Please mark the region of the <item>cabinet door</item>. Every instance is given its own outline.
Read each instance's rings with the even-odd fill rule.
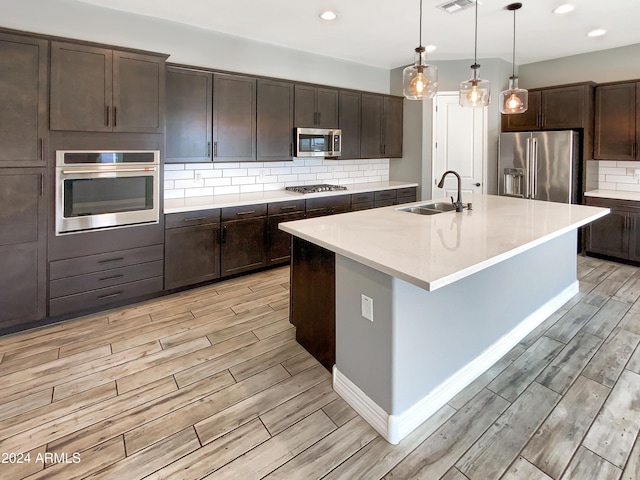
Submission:
[[[48,88],[47,79],[48,41],[15,35],[0,34],[0,106],[0,167],[21,166],[44,166],[44,140],[48,130],[46,117]]]
[[[640,262],[640,212],[634,213],[628,212],[627,228],[627,232],[629,244],[628,255],[629,260]]]
[[[257,161],[268,161],[291,160],[293,156],[293,113],[294,88],[293,83],[269,80],[258,80],[257,85]]]
[[[112,124],[114,132],[162,133],[164,129],[163,123],[165,87],[165,63],[164,58],[127,52],[113,51],[113,113]]]
[[[588,229],[588,237],[586,251],[621,258],[628,258],[628,252],[627,213],[618,211],[612,210],[610,214],[589,224]]]
[[[502,131],[518,131],[539,130],[540,127],[539,123],[541,111],[541,91],[529,91],[528,96],[528,107],[527,111],[521,114],[502,115]]]
[[[51,130],[64,130],[106,132],[112,130],[113,113],[111,109],[112,103],[112,50],[58,42],[51,42],[50,126]]]
[[[175,288],[214,279],[220,277],[220,247],[218,243],[218,234],[219,224],[213,223],[204,225],[167,229],[165,233],[165,289]]]
[[[35,321],[44,318],[46,307],[46,211],[47,207],[43,193],[44,186],[43,177],[45,169],[2,169],[0,173],[0,229],[0,306],[0,331],[11,329],[18,329],[19,325]]]
[[[340,91],[339,114],[339,127],[342,131],[342,158],[360,158],[360,137],[361,119],[360,115],[361,107],[361,92]]]
[[[595,128],[594,159],[607,160],[635,160],[636,122],[636,83],[623,83],[619,84],[600,86],[596,87],[595,102]]]
[[[280,263],[285,263],[290,260],[291,250],[291,235],[283,231],[278,228],[278,223],[304,219],[304,212],[297,212],[286,214],[268,216],[268,244],[267,265],[274,265]]]
[[[382,118],[384,101],[382,95],[370,94],[363,93],[361,97],[361,149],[360,147],[361,158],[380,158],[382,155],[382,132],[383,122]]]
[[[403,129],[403,99],[396,97],[384,97],[383,107],[384,119],[383,142],[383,156],[393,158],[397,158],[402,157]]]
[[[583,86],[573,86],[571,87],[563,87],[550,89],[542,91],[542,118],[541,127],[546,129],[579,128],[584,127],[586,122],[585,118],[587,110],[586,102],[588,101],[585,92],[587,87]]]
[[[243,220],[222,222],[221,268],[222,276],[232,275],[266,266],[266,217],[260,217]]]
[[[303,127],[312,128],[317,127],[317,120],[316,99],[317,89],[311,86],[299,85],[295,85],[295,116],[294,123],[295,127]]]
[[[212,75],[208,73],[169,68],[167,72],[166,125],[166,155],[165,162],[170,163],[201,162],[211,161],[212,157]]]
[[[317,103],[316,101],[318,115],[317,118],[317,124],[319,128],[338,128],[339,123],[338,118],[338,91],[334,89],[318,88],[317,91]]]
[[[214,78],[213,101],[213,123],[214,161],[251,161],[256,159],[256,82],[254,78],[215,74]]]

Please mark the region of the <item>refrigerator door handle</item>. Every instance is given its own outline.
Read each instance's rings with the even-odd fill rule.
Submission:
[[[530,200],[531,196],[532,175],[531,162],[531,139],[527,137],[526,142],[526,156],[525,160],[526,164],[525,188],[524,197]]]
[[[532,144],[531,148],[532,150],[531,159],[532,157],[531,166],[531,176],[532,180],[531,193],[531,198],[537,198],[537,192],[538,180],[537,178],[538,174],[537,170],[538,166],[538,144],[537,139],[532,139]]]

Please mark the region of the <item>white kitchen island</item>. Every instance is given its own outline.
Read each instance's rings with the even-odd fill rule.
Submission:
[[[335,363],[333,367],[334,389],[391,443],[397,443],[513,347],[548,316],[579,291],[576,275],[576,229],[608,213],[608,209],[501,197],[476,195],[471,199],[474,209],[426,216],[402,211],[407,205],[375,209],[280,224],[281,229],[294,235],[292,264],[291,319],[304,338],[320,342],[320,350],[309,349],[317,358],[333,345],[331,330],[314,324],[329,310],[335,320]],[[363,295],[372,299],[372,322],[363,315]],[[322,286],[325,278],[331,278],[334,284]]]

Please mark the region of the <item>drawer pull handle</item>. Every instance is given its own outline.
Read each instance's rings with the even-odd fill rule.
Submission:
[[[256,213],[255,210],[250,211],[240,212],[236,213],[237,216],[240,216],[252,214]]]
[[[202,217],[197,217],[189,218],[182,220],[185,222],[190,222],[204,220],[208,217],[200,216]]]
[[[124,259],[124,257],[119,257],[117,258],[107,259],[98,261],[99,264],[103,264],[116,262],[123,261]]]
[[[110,294],[102,295],[97,297],[98,301],[99,300],[116,297],[124,293],[124,291],[120,291]]]
[[[296,209],[296,206],[284,206],[286,207],[281,207],[280,210],[285,211],[292,210]]]
[[[97,281],[104,281],[111,280],[123,277],[125,275],[123,274],[116,274],[118,275],[114,275],[106,277],[101,278]]]

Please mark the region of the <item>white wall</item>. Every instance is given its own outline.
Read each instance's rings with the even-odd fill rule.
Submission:
[[[223,34],[216,33],[168,21],[116,11],[71,0],[0,0],[0,27],[15,29],[170,54],[170,62],[250,74],[269,76],[280,78],[383,93],[389,93],[389,71],[383,69],[294,50]]]

